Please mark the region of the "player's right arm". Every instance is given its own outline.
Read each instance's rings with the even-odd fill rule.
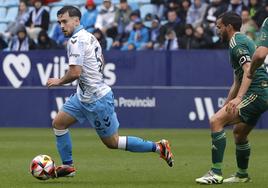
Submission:
[[[82,71],[82,67],[78,65],[71,65],[70,64],[69,69],[66,73],[62,78],[49,78],[47,82],[47,85],[48,87],[59,86],[69,83],[73,82],[74,81],[80,77]]]
[[[257,68],[258,68],[263,64],[265,59],[268,54],[268,20],[267,17],[263,23],[261,30],[260,36],[258,39],[258,47],[253,55],[251,65],[249,71],[248,78],[250,78],[252,79],[255,72]]]
[[[240,86],[239,82],[234,72],[233,77],[234,75],[234,80],[232,85],[230,89],[226,100],[224,104],[224,106],[230,101],[236,97],[239,90]]]

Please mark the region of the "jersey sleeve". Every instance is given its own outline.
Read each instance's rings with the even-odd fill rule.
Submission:
[[[245,45],[237,44],[232,50],[232,52],[233,56],[236,61],[237,62],[238,62],[241,67],[242,67],[244,63],[249,62],[251,62],[251,58],[249,50],[247,49]]]
[[[69,65],[78,65],[82,66],[83,65],[84,49],[84,45],[82,41],[79,41],[78,37],[73,37],[69,39],[68,46],[68,53]]]
[[[268,47],[268,18],[266,18],[263,23],[261,29],[257,42],[257,46],[261,46]]]

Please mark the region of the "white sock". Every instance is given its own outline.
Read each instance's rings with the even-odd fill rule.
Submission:
[[[125,136],[119,136],[118,141],[118,149],[126,150],[127,142],[127,137]]]
[[[156,143],[156,148],[155,152],[159,154],[160,154],[160,144]]]
[[[60,129],[53,128],[54,134],[57,136],[61,136],[67,133],[68,133],[69,130],[68,129],[58,130]]]

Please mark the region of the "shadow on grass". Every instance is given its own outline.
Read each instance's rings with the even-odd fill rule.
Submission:
[[[93,186],[91,187],[100,186],[108,186],[106,187],[113,185],[113,187],[125,186],[129,185],[142,186],[153,185],[157,185],[161,187],[165,187],[165,185],[178,185],[179,183],[180,182],[175,180],[173,181],[158,181],[157,179],[155,180],[131,180],[123,181],[125,180],[119,181],[111,181],[111,179],[110,179],[106,178],[108,179],[98,180],[54,180],[35,182],[31,182],[34,184],[38,187],[42,187],[42,185],[46,186],[59,185],[67,185],[79,187],[84,186]]]

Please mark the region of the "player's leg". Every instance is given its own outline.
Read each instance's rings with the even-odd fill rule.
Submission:
[[[83,116],[80,112],[79,107],[79,102],[76,96],[76,95],[72,96],[71,96],[69,100],[64,104],[62,109],[58,113],[52,123],[53,128],[55,136],[56,136],[56,142],[57,148],[61,158],[62,162],[63,165],[57,167],[56,171],[57,173],[57,177],[65,177],[74,176],[75,174],[75,170],[73,166],[72,147],[72,143],[70,133],[68,128],[78,120],[79,122],[83,122]]]
[[[87,115],[88,119],[96,130],[102,141],[108,148],[115,149],[120,149],[129,151],[134,152],[156,152],[160,153],[162,157],[165,157],[165,159],[168,163],[170,167],[173,165],[172,155],[168,141],[162,140],[158,143],[151,141],[145,140],[141,138],[133,136],[119,136],[118,133],[119,123],[116,114],[114,110],[114,101],[112,92],[108,93],[108,94],[97,101],[87,106],[88,111]],[[92,109],[95,111],[92,113]]]
[[[207,184],[218,184],[222,183],[223,179],[222,174],[222,165],[226,143],[226,137],[224,129],[224,125],[231,124],[242,121],[239,119],[238,112],[234,113],[236,114],[231,114],[227,112],[226,111],[226,106],[222,108],[216,113],[216,114],[211,117],[210,122],[211,133],[212,143],[212,147],[211,151],[212,157],[212,166],[210,171],[202,177],[196,179],[197,184],[198,183]]]
[[[226,179],[222,182],[227,183],[231,183],[246,182],[250,181],[250,179],[247,172],[250,155],[250,145],[248,140],[248,136],[251,131],[253,128],[253,126],[250,126],[244,123],[239,123],[234,126],[233,133],[236,146],[236,158],[238,170],[237,173],[229,178]]]
[[[100,135],[100,137],[102,141],[108,148],[113,149],[120,149],[132,152],[155,152],[161,155],[159,156],[164,159],[170,167],[172,167],[174,162],[173,159],[173,155],[171,151],[170,146],[168,141],[163,139],[158,142],[148,141],[150,140],[145,140],[139,137],[133,136],[119,136],[117,132],[111,136],[106,137],[106,135]]]
[[[71,138],[68,127],[76,122],[76,119],[71,116],[67,113],[63,111],[59,111],[57,115],[53,121],[52,126],[53,124],[53,128],[56,138],[56,142],[58,151],[62,160],[62,163],[66,165],[68,165],[73,164],[72,155],[72,143]]]

